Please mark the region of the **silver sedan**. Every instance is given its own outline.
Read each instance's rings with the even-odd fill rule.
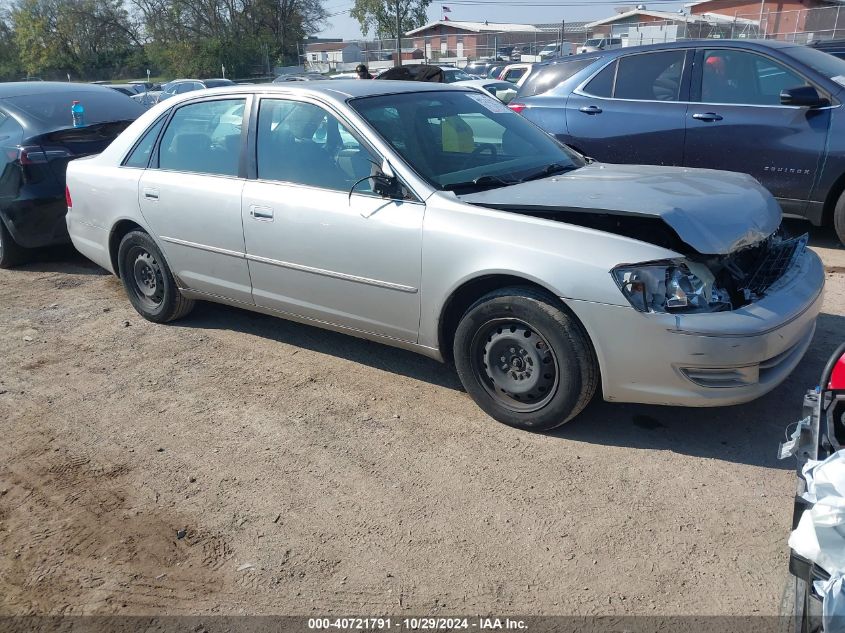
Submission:
[[[71,162],[68,171],[68,227],[75,246],[86,256],[121,277],[131,303],[142,316],[159,324],[187,316],[196,300],[216,301],[344,332],[453,362],[469,395],[494,419],[526,429],[549,429],[576,417],[599,389],[606,400],[693,406],[727,405],[757,398],[783,381],[801,359],[813,337],[824,281],[822,266],[803,238],[783,234],[780,209],[771,195],[749,176],[705,170],[596,164],[562,145],[496,100],[474,90],[417,82],[334,81],[224,88],[177,96],[150,109],[99,155]]]

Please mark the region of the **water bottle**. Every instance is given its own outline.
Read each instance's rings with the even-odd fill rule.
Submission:
[[[75,99],[72,103],[71,112],[72,110],[73,128],[79,128],[84,127],[84,108],[80,102]]]

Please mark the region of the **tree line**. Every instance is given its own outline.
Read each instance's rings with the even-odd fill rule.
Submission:
[[[144,77],[148,68],[154,76],[208,77],[220,76],[224,66],[228,77],[247,77],[271,73],[274,66],[300,64],[304,37],[326,28],[328,15],[322,0],[0,0],[0,82],[35,76],[44,79],[103,80]],[[354,0],[350,14],[360,23],[363,33],[373,32],[380,37],[396,37],[397,16],[403,31],[423,25],[430,0]]]

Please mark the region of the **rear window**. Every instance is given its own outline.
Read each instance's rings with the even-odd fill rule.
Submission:
[[[551,64],[530,75],[519,91],[519,97],[528,97],[548,92],[570,78],[596,61],[596,57],[581,59]]]
[[[134,120],[144,112],[144,108],[139,104],[127,96],[109,88],[102,88],[102,90],[93,90],[77,91],[70,89],[60,92],[40,93],[4,98],[3,102],[22,112],[29,121],[42,130],[58,129],[73,126],[71,110],[72,102],[78,99],[84,108],[84,121],[86,126],[109,121],[127,121]]]
[[[211,79],[203,81],[207,88],[214,88],[235,85],[233,81],[226,79]]]

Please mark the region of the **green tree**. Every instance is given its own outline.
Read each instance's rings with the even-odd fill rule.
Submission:
[[[136,62],[141,44],[137,36],[137,30],[121,0],[17,0],[11,11],[15,42],[18,48],[21,63],[28,73],[58,77],[70,72],[73,77],[88,79],[105,77],[110,78],[127,70],[128,65]]]
[[[350,15],[359,22],[362,32],[366,35],[372,30],[377,37],[383,39],[396,38],[397,12],[403,35],[407,31],[420,27],[425,24],[427,19],[427,9],[432,0],[355,0]]]
[[[222,66],[226,67],[228,76],[244,76],[255,73],[267,72],[267,67],[279,62],[291,62],[297,59],[297,45],[305,35],[318,31],[325,19],[325,11],[320,0],[132,0],[143,24],[149,57],[155,65],[173,74],[183,76],[219,76]]]
[[[0,9],[0,81],[8,81],[18,79],[22,72],[17,46],[14,39],[14,34],[11,25],[11,20],[6,12]]]

